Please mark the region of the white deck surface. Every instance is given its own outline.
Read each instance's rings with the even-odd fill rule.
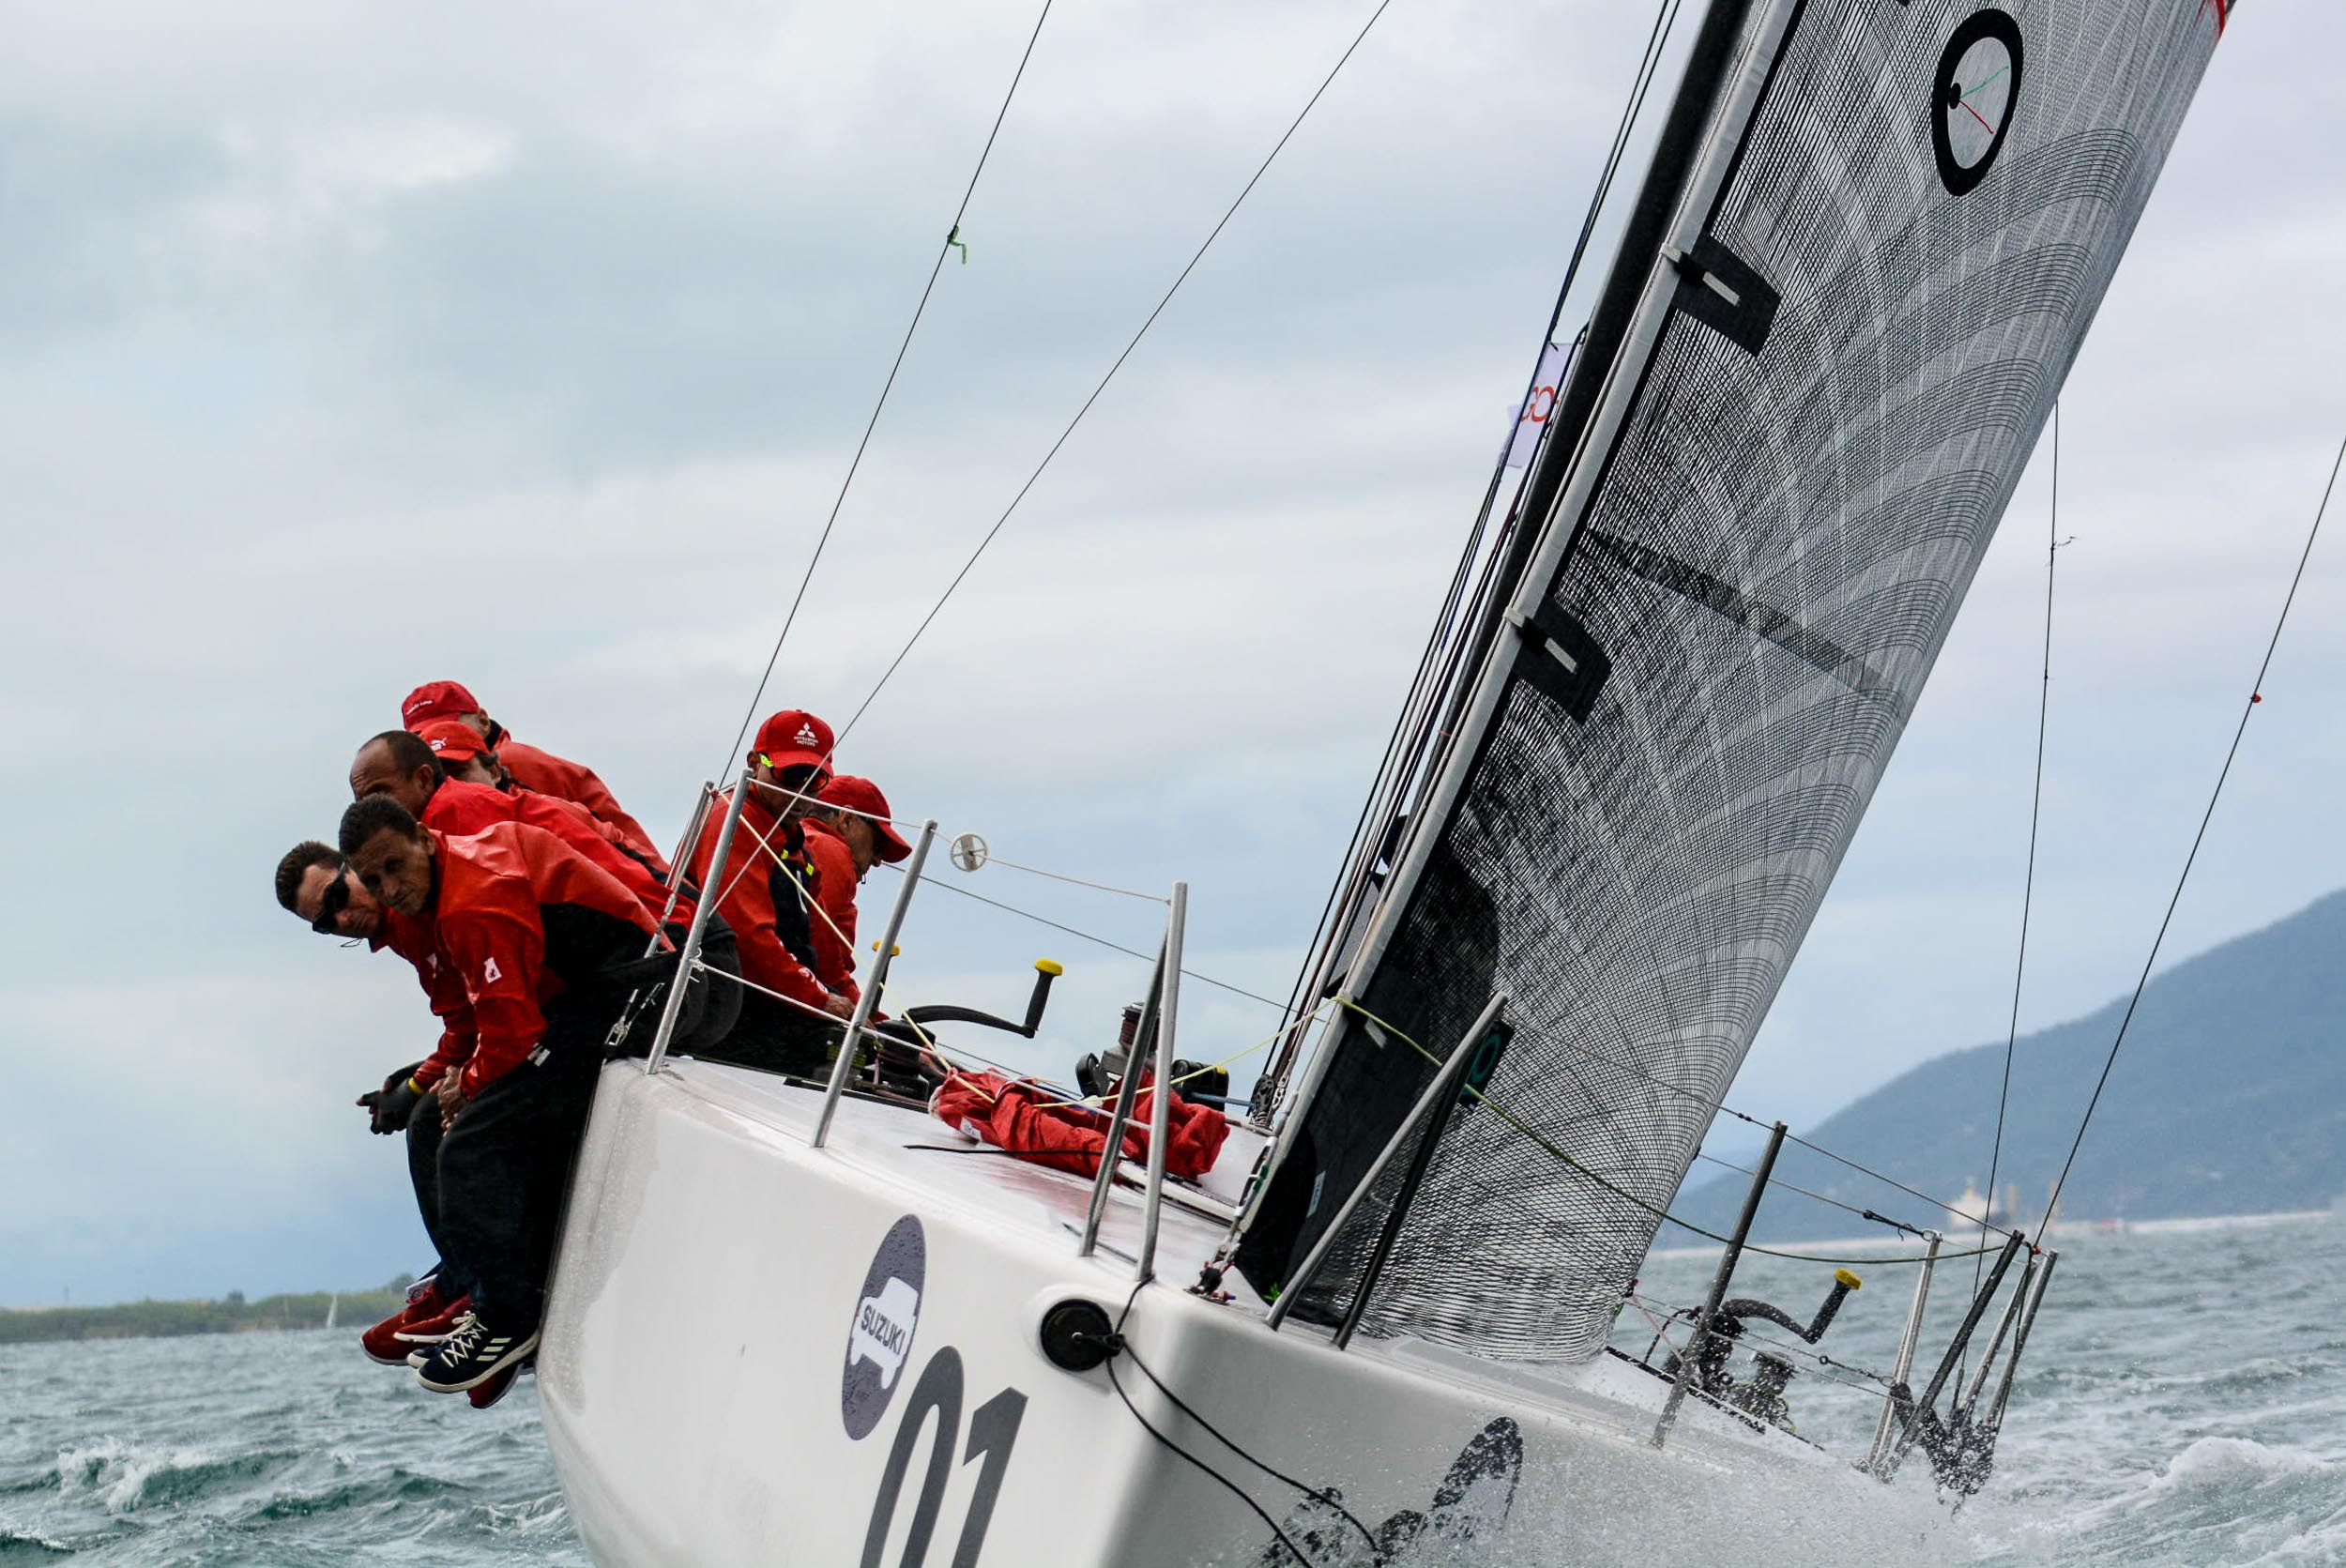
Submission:
[[[1065,1238],[1071,1251],[1083,1229],[1095,1180],[1032,1163],[972,1140],[920,1108],[843,1096],[830,1132],[829,1146],[839,1157],[881,1180],[902,1183],[924,1194],[927,1200],[960,1206],[1042,1240]],[[822,1088],[756,1071],[684,1058],[668,1061],[663,1075],[714,1114],[739,1119],[803,1145],[811,1138],[824,1100]],[[1228,1219],[1196,1211],[1208,1208],[1226,1214],[1229,1206],[1168,1179],[1158,1240],[1156,1273],[1169,1283],[1188,1285],[1228,1233]],[[1140,1167],[1127,1162],[1103,1221],[1098,1248],[1109,1258],[1135,1264],[1140,1250],[1144,1202]],[[1258,1311],[1263,1305],[1232,1276],[1226,1286]],[[1223,1151],[1226,1161],[1242,1150],[1236,1135]],[[1255,1143],[1243,1143],[1243,1159],[1251,1163]]]

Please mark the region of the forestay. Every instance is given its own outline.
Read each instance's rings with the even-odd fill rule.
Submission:
[[[1411,1334],[1500,1359],[1574,1360],[1592,1356],[1844,854],[2139,217],[2225,18],[2216,0],[1772,0],[1753,7],[1664,254],[1632,261],[1648,278],[1607,380],[1512,603],[1516,617],[1483,670],[1343,995],[1389,1027],[1344,1011],[1321,1047],[1238,1256],[1257,1286],[1273,1291],[1308,1250],[1464,1029],[1497,991],[1516,1031],[1485,1092],[1452,1115],[1362,1322],[1367,1334]],[[1292,1311],[1323,1321],[1345,1311],[1393,1198],[1372,1191]]]

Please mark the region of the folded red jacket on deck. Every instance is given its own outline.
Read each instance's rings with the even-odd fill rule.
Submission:
[[[1109,1113],[1099,1107],[1065,1104],[1056,1091],[997,1074],[955,1073],[931,1099],[931,1111],[947,1124],[1023,1159],[1095,1178],[1107,1139]],[[1228,1133],[1227,1119],[1217,1107],[1184,1100],[1176,1090],[1168,1109],[1169,1141],[1165,1163],[1169,1173],[1191,1180],[1210,1171]],[[1147,1161],[1155,1089],[1145,1077],[1122,1138],[1122,1157],[1137,1162]]]

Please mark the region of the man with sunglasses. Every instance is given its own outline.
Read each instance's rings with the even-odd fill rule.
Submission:
[[[819,1071],[839,1036],[834,1021],[853,1012],[854,997],[835,991],[819,977],[814,929],[818,919],[818,870],[808,855],[804,820],[830,776],[831,731],[822,720],[802,710],[785,710],[769,717],[759,729],[748,758],[754,778],[724,867],[710,867],[731,792],[713,799],[687,864],[691,881],[719,900],[716,909],[736,934],[741,974],[758,989],[746,991],[737,1027],[714,1057],[770,1071],[810,1073]]]
[[[470,1003],[459,976],[439,959],[435,936],[430,924],[387,909],[357,882],[337,848],[308,840],[286,853],[276,870],[278,902],[321,935],[366,942],[372,951],[390,951],[412,965],[443,1031],[428,1058],[389,1073],[381,1088],[358,1097],[375,1134],[404,1134],[409,1175],[422,1224],[441,1260],[424,1271],[424,1283],[399,1311],[361,1333],[362,1346],[372,1360],[403,1366],[418,1337],[447,1332],[467,1302],[465,1287],[447,1263],[441,1230],[437,1159],[444,1124],[432,1088],[451,1067],[460,1065],[473,1051],[474,1028]]]
[[[573,801],[617,831],[620,844],[664,876],[668,868],[649,834],[623,809],[593,769],[520,741],[487,713],[468,691],[457,681],[431,681],[412,691],[402,704],[403,723],[411,731],[433,720],[456,720],[474,729],[497,755],[501,767],[526,789]]]
[[[440,1228],[449,1260],[471,1286],[471,1308],[418,1369],[420,1382],[434,1392],[464,1392],[488,1383],[534,1353],[564,1186],[603,1059],[602,1046],[633,982],[621,979],[662,936],[654,916],[632,891],[556,836],[524,823],[502,821],[472,836],[452,836],[420,825],[388,794],[360,798],[344,814],[338,836],[351,874],[386,913],[430,924],[440,962],[461,980],[470,1010],[473,1048],[433,1087],[448,1119],[437,1159]]]
[[[439,1257],[400,1310],[361,1333],[362,1346],[372,1360],[403,1366],[412,1351],[448,1337],[470,1304],[469,1286],[449,1261],[443,1232],[438,1155],[449,1115],[436,1090],[473,1056],[478,1037],[470,997],[455,968],[441,957],[436,928],[429,919],[403,914],[373,898],[333,846],[309,840],[287,852],[276,869],[278,901],[321,935],[366,944],[371,951],[390,951],[410,963],[443,1029],[428,1058],[389,1073],[381,1088],[358,1097],[375,1134],[404,1134],[409,1177],[422,1225]],[[689,995],[673,1044],[678,1052],[707,1054],[731,1030],[742,988],[729,981],[703,980]],[[736,972],[731,934],[713,913],[703,936],[702,962],[724,974]],[[647,1044],[660,992],[647,992],[628,1044],[639,1051]],[[476,1407],[494,1403],[510,1386],[510,1373],[468,1390]],[[681,938],[682,925],[670,923],[670,938]]]

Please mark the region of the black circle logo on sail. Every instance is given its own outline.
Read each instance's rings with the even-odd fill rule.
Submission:
[[[896,1222],[878,1246],[854,1306],[843,1374],[842,1416],[848,1437],[859,1441],[876,1429],[906,1376],[925,1284],[925,1241],[918,1217],[907,1215]]]
[[[1982,182],[2005,143],[2018,104],[2025,56],[2018,24],[2008,13],[1992,8],[1974,12],[1956,28],[1943,51],[1933,82],[1929,109],[1933,150],[1941,180],[1952,194],[1964,195]]]

